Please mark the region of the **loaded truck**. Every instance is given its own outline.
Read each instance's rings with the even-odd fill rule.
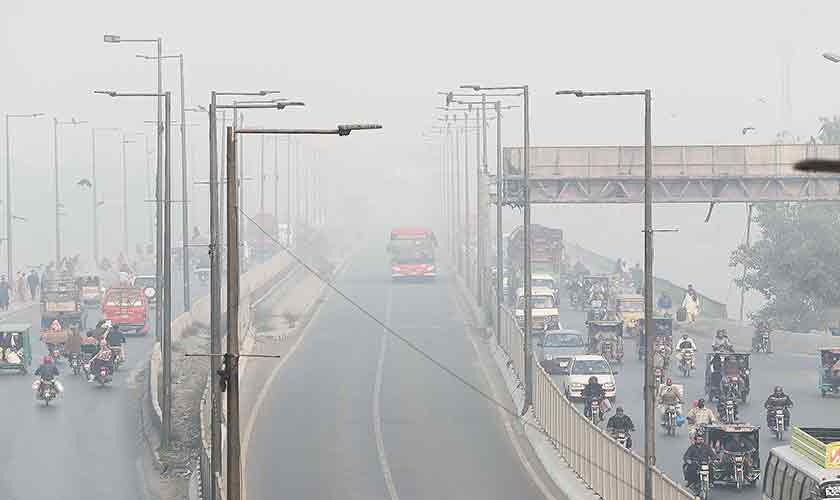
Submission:
[[[536,224],[531,224],[530,228],[531,252],[530,258],[531,264],[531,275],[540,274],[551,275],[558,286],[562,282],[562,278],[567,274],[567,261],[562,230]],[[523,227],[519,226],[512,231],[507,239],[507,254],[509,264],[514,273],[517,287],[522,286],[523,273],[522,268],[524,261],[524,243]]]

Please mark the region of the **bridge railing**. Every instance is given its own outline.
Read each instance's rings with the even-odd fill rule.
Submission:
[[[763,177],[824,174],[804,174],[795,172],[792,168],[795,163],[804,159],[815,158],[840,159],[840,146],[817,144],[772,144],[768,145],[711,145],[653,146],[653,161],[654,177],[715,177],[724,176]],[[530,175],[534,178],[561,178],[642,176],[644,167],[644,146],[562,146],[558,147],[530,147]],[[506,175],[511,176],[521,175],[523,147],[510,147],[504,149],[504,166]]]
[[[613,500],[644,500],[644,459],[620,445],[603,430],[590,422],[572,402],[568,400],[561,389],[543,368],[536,357],[532,356],[530,360],[534,379],[533,396],[533,413],[541,430],[562,457],[584,482],[603,498]],[[509,357],[516,377],[522,384],[525,365],[523,346],[526,339],[511,310],[502,306],[499,346]],[[659,470],[654,469],[653,482],[653,497],[659,500],[693,500],[694,496]],[[486,300],[485,306],[495,322],[495,303]],[[484,295],[492,297],[493,290],[489,285]]]

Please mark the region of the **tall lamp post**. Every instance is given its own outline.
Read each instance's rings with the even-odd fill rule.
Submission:
[[[36,118],[44,116],[44,113],[13,114],[5,113],[5,135],[6,157],[6,228],[7,260],[7,272],[9,281],[13,280],[13,219],[12,188],[10,134],[10,119],[27,118]]]
[[[224,367],[221,373],[213,376],[221,376],[225,382],[227,395],[227,500],[237,500],[241,499],[241,464],[239,404],[239,326],[238,322],[239,302],[239,261],[238,222],[239,203],[236,185],[229,182],[226,187],[227,192],[228,256],[228,278],[227,351],[224,355]],[[333,135],[346,136],[356,130],[380,129],[382,125],[371,125],[356,124],[352,125],[339,125],[333,129],[236,129],[227,126],[227,179],[237,179],[236,149],[237,145],[236,135],[262,135],[266,134],[295,135]]]
[[[207,111],[209,123],[209,169],[208,180],[210,192],[209,198],[210,228],[208,252],[210,263],[210,335],[211,339],[210,376],[215,378],[221,368],[222,340],[221,317],[221,294],[222,290],[221,263],[220,219],[218,154],[219,150],[217,142],[217,114],[227,109],[233,109],[232,105],[217,105],[217,97],[242,96],[266,96],[278,92],[269,90],[262,90],[254,92],[231,92],[211,91],[209,108],[198,107]],[[214,479],[221,474],[222,457],[221,438],[221,392],[218,384],[211,384],[210,398],[211,402],[211,450],[210,459],[211,473]],[[283,109],[279,104],[251,104],[244,107],[264,109]],[[211,495],[214,494],[215,488],[211,488]]]
[[[123,245],[122,244],[124,258],[129,259],[129,251],[128,236],[129,232],[128,201],[128,193],[127,178],[128,176],[126,160],[126,144],[131,144],[137,142],[127,138],[123,132],[121,142],[121,154],[122,176],[122,205]]]
[[[159,62],[163,59],[179,59],[180,105],[181,120],[180,124],[181,140],[182,208],[182,262],[183,284],[183,303],[184,311],[191,311],[190,277],[189,266],[189,212],[187,155],[186,140],[185,100],[184,71],[184,61],[183,54],[175,55],[161,55],[155,56],[137,55],[137,57],[147,60],[155,60]]]
[[[154,43],[156,47],[157,65],[157,91],[154,95],[156,99],[156,115],[157,127],[155,189],[156,204],[155,209],[155,240],[156,290],[161,291],[160,277],[164,275],[162,255],[167,251],[163,246],[164,240],[163,228],[164,208],[160,202],[163,190],[164,148],[164,129],[161,110],[164,97],[162,82],[162,38],[136,39],[123,39],[119,35],[105,34],[103,38],[104,42],[112,44],[125,43]],[[161,307],[155,307],[156,338],[160,341],[160,325],[163,321]]]
[[[654,347],[655,335],[653,335],[652,319],[654,311],[653,306],[653,243],[652,210],[653,194],[651,180],[652,172],[651,103],[651,89],[646,90],[606,92],[586,92],[579,90],[558,90],[555,95],[574,95],[578,97],[623,96],[642,96],[644,100],[644,187],[644,278],[645,346],[646,350],[644,375],[645,463],[644,496],[646,500],[653,500],[653,468],[656,464],[655,445],[655,399],[656,389],[654,379]]]
[[[59,138],[58,133],[58,129],[60,125],[70,125],[74,126],[89,123],[86,121],[79,121],[74,118],[68,121],[61,121],[54,117],[53,119],[54,129],[54,173],[55,195],[55,235],[56,269],[59,269],[61,258],[61,228],[60,221],[62,213],[62,206],[60,196],[59,163],[59,153],[58,142]]]
[[[155,200],[158,206],[163,205],[163,224],[158,223],[158,234],[164,233],[162,263],[160,251],[156,254],[156,258],[161,265],[163,273],[161,285],[161,276],[156,274],[156,288],[161,294],[157,307],[158,311],[162,311],[162,320],[156,323],[156,332],[161,343],[162,379],[163,383],[162,396],[162,435],[161,444],[165,449],[170,446],[172,417],[171,372],[171,237],[171,157],[170,153],[171,93],[167,91],[163,94],[165,106],[165,140],[164,144],[165,172],[158,172],[159,177],[165,178],[163,200],[159,189]],[[111,91],[94,91],[94,93],[118,97],[162,97],[159,93],[131,93]]]
[[[533,399],[533,386],[531,350],[531,336],[532,314],[531,295],[530,218],[529,161],[530,152],[529,115],[529,85],[494,86],[488,87],[477,85],[460,85],[461,89],[470,89],[476,92],[487,91],[520,91],[523,99],[523,168],[522,177],[523,233],[523,257],[524,313],[524,337],[523,341],[525,394],[523,406],[523,414],[531,407]]]

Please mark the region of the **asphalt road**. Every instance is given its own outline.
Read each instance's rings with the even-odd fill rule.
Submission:
[[[298,350],[283,366],[258,415],[248,452],[246,476],[248,500],[287,498],[352,499],[423,499],[434,498],[531,499],[546,498],[537,481],[555,498],[563,498],[546,477],[528,446],[515,432],[511,442],[504,419],[495,407],[429,362],[334,294],[314,317]],[[491,390],[479,359],[486,351],[482,341],[470,342],[474,332],[457,303],[450,278],[444,274],[432,283],[393,283],[390,279],[384,249],[375,245],[354,256],[338,282],[340,288],[434,358],[484,390]],[[505,389],[492,367],[488,371],[498,394]],[[536,471],[529,473],[518,456],[523,452]],[[502,399],[511,408],[509,398]]]
[[[822,398],[817,388],[817,357],[798,354],[777,353],[771,354],[753,354],[751,360],[751,392],[747,403],[739,406],[739,419],[761,427],[759,446],[763,465],[771,448],[784,444],[789,444],[789,436],[785,437],[784,443],[778,441],[767,429],[763,404],[775,385],[782,385],[796,404],[792,410],[792,425],[807,426],[837,426],[840,412],[840,399]],[[617,378],[618,395],[617,402],[633,420],[637,430],[633,435],[634,447],[640,453],[644,438],[643,429],[643,405],[642,362],[638,360],[636,338],[625,342],[625,362],[613,368],[620,372]],[[672,362],[671,378],[675,384],[685,384],[685,400],[684,413],[691,407],[691,401],[704,397],[705,352],[711,352],[711,342],[714,332],[688,332],[698,345],[697,362],[698,369],[688,378],[683,378]],[[682,482],[682,456],[688,445],[687,427],[683,426],[675,437],[668,437],[660,426],[657,430],[656,451],[658,466],[670,476]],[[761,498],[759,481],[757,488],[740,490],[722,486],[713,489],[714,498],[724,498],[757,500]],[[562,314],[562,326],[586,332],[583,313],[566,309]],[[675,338],[682,334],[675,332]]]
[[[64,391],[63,397],[47,407],[35,400],[31,387],[34,377],[0,372],[0,397],[4,398],[0,411],[0,496],[5,500],[39,500],[105,498],[112,500],[145,500],[139,473],[142,466],[140,458],[144,446],[138,427],[140,390],[138,376],[155,340],[152,328],[149,335],[142,337],[129,337],[127,345],[128,363],[120,369],[111,385],[101,388],[73,375],[65,361],[59,364]],[[12,315],[2,320],[32,323],[33,345],[33,371],[46,352],[39,340],[40,314],[37,306]],[[173,311],[180,311],[183,305],[179,285],[173,292]],[[89,315],[88,325],[92,326],[100,317],[98,310]],[[206,293],[206,288],[193,288],[195,296]],[[173,276],[174,284],[180,281]]]

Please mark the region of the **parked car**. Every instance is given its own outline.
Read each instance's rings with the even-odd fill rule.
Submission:
[[[576,330],[562,329],[564,330],[548,330],[542,340],[537,343],[537,350],[540,362],[544,369],[550,374],[557,374],[561,375],[568,374],[569,365],[573,356],[581,354],[586,354],[587,348],[587,339],[584,334]]]
[[[613,371],[609,363],[603,356],[597,355],[574,355],[569,362],[569,373],[563,376],[562,384],[564,392],[569,399],[577,399],[581,398],[583,389],[591,376],[595,376],[603,388],[607,398],[614,400],[616,396],[616,383],[614,375],[618,372]]]

